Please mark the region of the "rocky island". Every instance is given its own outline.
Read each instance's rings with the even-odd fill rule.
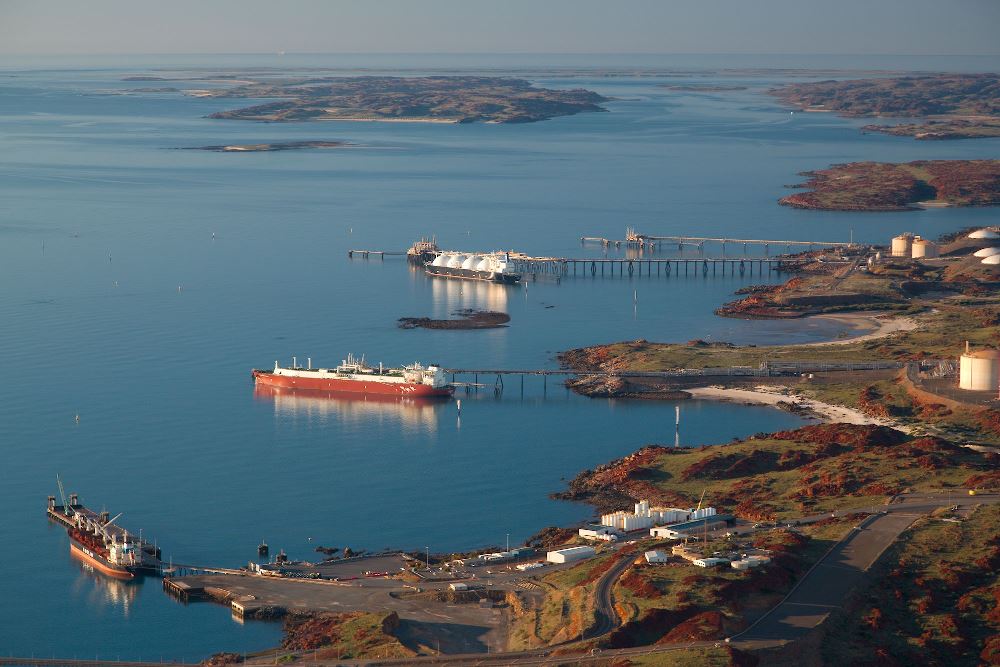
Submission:
[[[486,329],[505,327],[511,318],[507,313],[492,311],[481,311],[469,309],[463,309],[452,314],[457,317],[452,319],[435,319],[423,317],[403,317],[398,320],[398,327],[404,329],[412,329],[419,328],[445,330],[463,330]]]
[[[860,162],[834,165],[827,169],[801,173],[810,179],[798,187],[811,188],[811,191],[786,196],[779,200],[780,204],[797,208],[823,210],[878,211],[904,211],[918,209],[920,204],[938,206],[987,206],[1000,204],[1000,160],[928,160],[904,163]]]
[[[347,147],[353,145],[343,141],[293,141],[291,142],[284,142],[249,144],[212,145],[196,147],[185,147],[185,150],[199,150],[217,152],[270,152],[318,148],[323,149]]]
[[[329,120],[463,123],[467,122],[516,123],[531,122],[584,112],[606,111],[600,104],[607,98],[586,89],[559,90],[535,87],[527,80],[505,77],[458,76],[401,77],[389,76],[363,76],[359,77],[326,77],[260,81],[221,89],[201,90],[191,93],[201,97],[242,98],[278,98],[277,101],[211,114],[209,118],[267,121],[308,121]]]
[[[1000,137],[1000,76],[993,74],[940,74],[940,75],[821,81],[790,84],[768,91],[785,103],[807,111],[820,112],[833,112],[850,117],[888,117],[920,119],[920,122],[891,125],[872,124],[865,126],[864,130],[925,140]]]

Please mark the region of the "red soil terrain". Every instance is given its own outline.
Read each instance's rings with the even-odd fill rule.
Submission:
[[[991,456],[984,456],[937,437],[915,437],[885,426],[842,424],[819,424],[695,450],[700,454],[676,475],[680,481],[732,482],[727,487],[712,486],[716,506],[751,521],[769,521],[777,518],[776,499],[794,500],[804,512],[819,499],[828,498],[893,495],[902,491],[900,484],[887,477],[887,469],[935,471],[957,466],[966,468],[970,476],[965,485],[970,488],[990,488],[1000,483],[1000,471],[994,472]],[[568,490],[552,497],[591,503],[602,511],[619,509],[641,498],[655,503],[686,506],[693,500],[672,490],[660,467],[667,456],[692,456],[693,451],[651,446],[592,471],[584,471],[570,482]],[[786,476],[783,491],[775,491],[773,473],[794,471],[796,475],[790,488]]]
[[[780,204],[797,208],[822,210],[899,211],[915,210],[918,202],[934,200],[956,206],[987,206],[1000,204],[1000,160],[927,160],[900,164],[896,163],[858,162],[834,165],[827,169],[801,173],[810,179],[801,186],[812,191],[789,195],[779,200]]]

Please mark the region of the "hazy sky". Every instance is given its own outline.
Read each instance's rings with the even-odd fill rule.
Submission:
[[[307,52],[445,53],[450,52],[617,53],[786,53],[992,55],[1000,53],[1000,0],[317,0],[0,0],[0,54],[226,53]]]

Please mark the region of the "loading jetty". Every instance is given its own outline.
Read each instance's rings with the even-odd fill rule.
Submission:
[[[794,376],[806,373],[874,371],[903,368],[905,364],[899,361],[881,360],[846,362],[790,361],[766,361],[756,366],[737,366],[678,369],[663,371],[622,370],[618,371],[595,371],[564,369],[497,369],[443,368],[443,372],[451,375],[452,384],[465,387],[467,392],[476,390],[487,385],[480,382],[480,376],[495,378],[493,387],[495,393],[500,394],[504,388],[503,377],[520,377],[520,390],[523,395],[525,376],[537,376],[543,378],[543,390],[547,391],[547,381],[549,377],[592,377],[601,378],[678,380],[683,378],[766,377]],[[467,382],[461,382],[458,378],[465,378]]]
[[[129,570],[149,574],[159,574],[162,569],[161,551],[156,544],[146,541],[138,534],[131,532],[115,523],[120,514],[111,519],[109,511],[97,512],[80,503],[78,495],[74,493],[67,498],[59,481],[61,504],[57,503],[55,496],[48,496],[46,512],[48,519],[67,529],[73,543],[75,535],[87,534],[99,537],[101,541],[123,551],[130,547],[136,555],[129,559]],[[106,564],[99,558],[102,555],[89,548],[91,543],[84,543],[77,546],[99,569],[106,570],[100,566]],[[99,553],[100,547],[96,547]]]
[[[687,276],[691,277],[761,275],[794,267],[811,260],[794,257],[753,257],[633,258],[542,257],[516,252],[507,253],[506,261],[511,270],[523,276],[530,276],[536,280],[539,276],[562,277],[574,276],[583,277],[654,277]],[[365,250],[350,250],[347,257],[361,259],[410,256],[408,252]]]
[[[848,248],[857,246],[853,241],[845,242],[777,239],[749,239],[725,237],[704,237],[680,235],[653,235],[641,234],[631,227],[627,227],[625,239],[615,240],[602,237],[591,237],[585,236],[580,238],[581,244],[598,243],[605,247],[628,247],[654,250],[659,249],[665,244],[669,246],[675,245],[680,249],[687,246],[703,249],[707,243],[721,244],[724,252],[727,244],[743,245],[744,254],[751,245],[764,247],[766,253],[773,246],[786,248],[786,252],[790,252],[791,248]]]

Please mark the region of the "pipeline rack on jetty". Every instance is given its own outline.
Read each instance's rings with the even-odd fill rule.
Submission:
[[[600,243],[606,247],[613,246],[617,248],[622,246],[654,249],[658,249],[665,243],[669,245],[676,244],[680,250],[684,245],[702,248],[707,242],[721,243],[724,249],[727,244],[742,244],[746,253],[748,245],[763,245],[766,251],[772,246],[785,247],[787,252],[792,246],[803,247],[849,248],[858,246],[853,241],[849,242],[815,241],[768,239],[744,239],[724,237],[705,237],[672,235],[662,236],[639,234],[633,227],[627,227],[625,240],[614,240],[601,237],[580,237],[581,243],[594,242]]]

